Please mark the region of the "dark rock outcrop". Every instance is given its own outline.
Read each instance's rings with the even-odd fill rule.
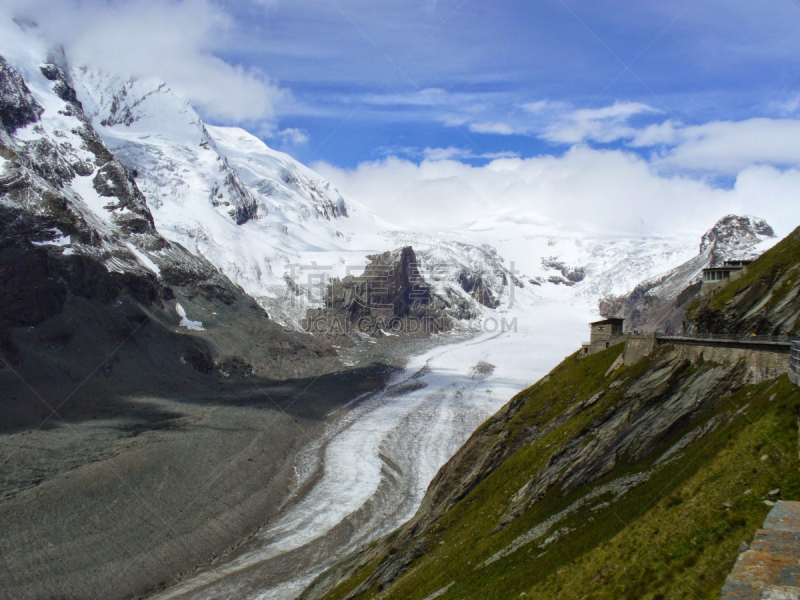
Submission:
[[[362,275],[331,280],[325,295],[325,308],[309,310],[304,326],[315,333],[339,335],[358,332],[370,335],[378,335],[382,332],[391,332],[397,334],[422,335],[450,329],[450,320],[440,299],[433,296],[420,271],[419,263],[413,249],[409,246],[400,249],[368,257],[370,261]]]
[[[572,286],[584,280],[586,276],[585,268],[581,267],[571,267],[553,257],[543,258],[541,262],[543,267],[550,270],[558,271],[561,275],[553,275],[548,277],[547,281],[556,285],[562,285]]]
[[[465,273],[463,272],[459,274],[458,282],[462,289],[478,302],[486,307],[494,309],[500,305],[500,300],[496,298],[492,292],[491,287],[487,285],[482,276],[477,273]]]
[[[0,122],[8,134],[12,134],[19,128],[37,122],[44,110],[40,104],[34,99],[22,77],[10,66],[4,58],[0,56]]]
[[[226,173],[223,185],[226,195],[221,188],[213,189],[211,195],[211,203],[215,206],[229,207],[228,213],[238,226],[258,217],[258,202],[249,190],[243,185],[235,171],[234,171],[225,160],[219,169]]]

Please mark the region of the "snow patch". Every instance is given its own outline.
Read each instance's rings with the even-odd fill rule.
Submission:
[[[179,325],[195,331],[204,331],[205,329],[202,325],[202,321],[195,321],[188,319],[186,312],[182,305],[176,302],[176,312],[181,318]]]
[[[112,224],[111,215],[111,211],[105,207],[111,203],[110,198],[100,196],[95,189],[93,183],[93,175],[88,176],[78,176],[74,178],[71,184],[73,189],[80,197],[93,214],[94,214],[107,224]]]
[[[126,244],[133,254],[138,258],[140,262],[150,270],[156,274],[160,279],[161,273],[160,269],[151,259],[138,249],[131,243],[127,242]]]
[[[61,236],[53,240],[41,242],[32,241],[33,245],[42,246],[53,245],[62,247],[70,244],[70,236]]]

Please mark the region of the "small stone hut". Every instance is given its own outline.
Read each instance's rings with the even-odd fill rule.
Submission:
[[[624,341],[624,319],[616,318],[611,318],[590,323],[590,341],[583,344],[582,354],[586,355],[595,353],[606,349],[617,343]]]

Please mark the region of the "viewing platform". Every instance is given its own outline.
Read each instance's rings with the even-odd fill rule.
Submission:
[[[800,386],[800,341],[789,336],[773,336],[732,334],[651,332],[647,333],[625,333],[623,329],[624,321],[620,319],[608,319],[591,323],[591,341],[583,343],[579,355],[581,357],[597,353],[618,344],[626,344],[621,360],[625,365],[633,365],[663,345],[672,344],[683,357],[692,362],[701,359],[727,364],[745,360],[749,371],[748,381],[756,383],[787,374],[794,383]]]
[[[786,348],[787,350],[791,348],[793,341],[789,336],[770,336],[727,334],[702,333],[692,334],[671,334],[658,332],[654,334],[656,338],[665,342],[706,343],[727,344],[759,346],[770,346]]]

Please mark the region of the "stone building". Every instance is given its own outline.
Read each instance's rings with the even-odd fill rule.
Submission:
[[[799,386],[800,386],[800,340],[797,340],[792,343],[790,361],[790,370],[789,375],[793,382]]]
[[[624,319],[613,318],[603,320],[594,322],[590,324],[590,341],[583,344],[581,353],[584,355],[593,354],[609,348],[614,345],[625,341],[623,330],[624,323]]]

